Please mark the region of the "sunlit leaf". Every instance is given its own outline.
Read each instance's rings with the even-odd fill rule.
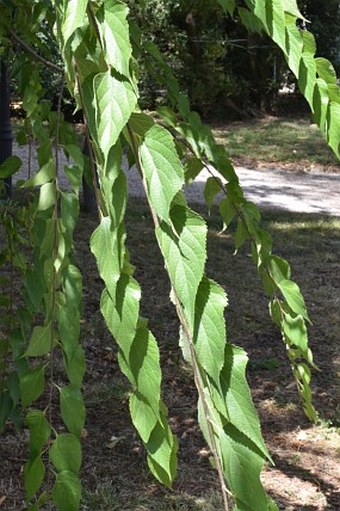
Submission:
[[[281,279],[277,284],[288,304],[295,314],[299,315],[308,320],[308,316],[305,304],[304,299],[299,288],[297,284],[292,281],[285,279]]]
[[[157,126],[153,126],[146,134],[141,149],[141,159],[147,185],[149,198],[156,212],[161,219],[168,219],[171,202],[182,186],[184,179],[182,166],[176,152],[173,140],[169,133],[164,128]]]
[[[89,0],[63,0],[64,6],[64,12],[63,16],[62,29],[64,41],[65,46],[72,35],[73,35],[77,28],[81,27],[83,25],[87,6]]]
[[[134,91],[130,83],[125,80],[116,78],[109,69],[106,73],[102,73],[97,75],[94,80],[94,89],[96,102],[95,105],[96,109],[98,142],[103,153],[106,159],[110,150],[116,143],[121,132],[131,115],[137,103],[137,99]]]
[[[123,75],[129,77],[130,73],[129,68],[132,51],[129,35],[129,26],[127,21],[128,9],[127,5],[121,1],[113,0],[105,0],[101,8],[97,13],[97,17],[99,21],[99,28],[102,32],[102,35],[105,47],[105,55],[107,62]]]

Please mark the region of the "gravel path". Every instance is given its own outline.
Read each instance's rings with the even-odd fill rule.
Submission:
[[[285,171],[277,169],[269,170],[253,170],[241,167],[235,167],[246,197],[262,208],[271,209],[278,209],[295,212],[306,213],[315,213],[329,215],[340,216],[340,174],[309,173]],[[209,175],[207,171],[202,171],[195,182],[190,185],[185,191],[189,202],[203,202],[203,195],[204,183]],[[144,192],[136,169],[126,170],[128,178],[130,194],[134,196],[143,196]],[[15,179],[25,179],[28,174],[28,146],[14,146],[13,153],[21,157],[23,164],[22,169]],[[33,174],[37,167],[36,156],[32,154],[31,171]],[[66,163],[65,156],[60,156],[61,163]],[[67,180],[62,178],[62,185],[67,186]]]
[[[236,167],[236,171],[247,199],[257,204],[260,208],[273,209],[279,209],[287,211],[305,213],[315,213],[329,215],[340,216],[340,174],[328,174],[320,173],[316,174],[277,170],[253,170],[242,167]],[[195,181],[185,190],[188,201],[194,203],[205,201],[203,197],[204,183],[210,174],[206,171],[202,171]],[[128,173],[131,195],[138,196],[144,194],[136,169],[131,169]]]

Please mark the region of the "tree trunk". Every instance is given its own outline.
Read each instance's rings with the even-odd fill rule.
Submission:
[[[8,157],[12,155],[12,144],[13,140],[10,116],[10,96],[8,78],[8,72],[7,63],[2,59],[0,63],[0,164],[4,162]],[[7,199],[11,197],[12,189],[12,178],[10,177],[3,180],[5,187],[0,196],[0,199]]]

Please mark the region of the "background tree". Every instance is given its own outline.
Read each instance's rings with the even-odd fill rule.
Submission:
[[[330,0],[327,2],[323,2],[320,0],[300,0],[299,3],[301,9],[306,18],[310,21],[310,27],[308,27],[315,36],[319,55],[328,59],[331,60],[338,72],[340,68],[340,42],[339,38],[340,28],[340,3],[336,0]]]

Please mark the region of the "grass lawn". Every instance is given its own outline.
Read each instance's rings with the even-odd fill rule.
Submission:
[[[339,172],[339,163],[328,146],[316,125],[311,123],[309,118],[264,117],[259,119],[242,122],[236,122],[226,125],[213,125],[213,131],[218,141],[225,146],[231,159],[242,165],[255,166],[276,165],[285,167],[289,169],[306,170],[325,170]]]

